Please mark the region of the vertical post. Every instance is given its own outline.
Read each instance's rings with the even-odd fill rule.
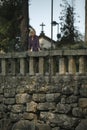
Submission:
[[[85,42],[87,46],[87,0],[85,0]]]
[[[69,66],[68,70],[70,74],[75,74],[76,72],[76,67],[75,60],[72,55],[71,57],[70,55],[69,60],[69,64],[68,68]]]
[[[30,75],[34,75],[34,61],[33,57],[30,57],[29,62],[29,73]]]
[[[15,59],[12,59],[11,63],[12,71],[12,75],[15,75],[16,71],[16,68]]]
[[[21,58],[20,61],[20,74],[24,75],[25,73],[25,63],[24,58]]]
[[[52,69],[51,62],[51,51],[53,47],[53,23],[52,25],[53,19],[53,0],[51,0],[51,45],[49,53],[49,82],[51,82],[51,77],[52,79],[51,75],[52,77],[51,70]]]
[[[51,50],[53,47],[53,26],[52,21],[53,23],[53,0],[51,0]]]
[[[59,74],[65,74],[66,70],[65,62],[65,58],[61,57],[60,56],[59,63]]]
[[[85,61],[84,56],[81,56],[79,59],[79,72],[80,74],[84,74],[85,72]]]
[[[1,61],[1,67],[2,75],[5,76],[6,74],[6,61],[7,60],[3,59]]]
[[[44,73],[44,58],[43,57],[39,57],[39,73],[43,75]]]

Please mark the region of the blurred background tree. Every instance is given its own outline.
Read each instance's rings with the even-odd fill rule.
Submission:
[[[73,8],[73,5],[70,5],[67,0],[62,0],[62,4],[60,6],[63,8],[61,14],[60,18],[61,24],[61,36],[60,45],[64,46],[68,46],[66,45],[71,46],[77,44],[75,43],[84,42],[82,40],[82,36],[77,27],[75,23],[76,21],[76,17],[79,17],[77,16],[76,16],[75,9],[75,5]]]
[[[0,3],[0,49],[6,52],[11,51],[16,51],[27,49],[25,48],[24,48],[26,44],[27,40],[28,24],[28,0],[1,0]]]

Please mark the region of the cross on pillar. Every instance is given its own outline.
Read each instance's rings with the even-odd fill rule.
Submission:
[[[40,24],[41,28],[41,34],[44,34],[44,30],[43,30],[45,25],[42,21],[42,24]]]

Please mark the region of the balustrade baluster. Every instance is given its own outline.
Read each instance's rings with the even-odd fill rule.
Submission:
[[[41,57],[39,59],[39,74],[43,74],[42,75],[44,74],[44,59],[45,58]]]
[[[6,74],[6,59],[1,59],[1,71],[3,76],[7,75]]]
[[[34,58],[32,57],[30,57],[29,62],[29,73],[30,75],[34,75]]]
[[[85,73],[85,60],[84,56],[81,56],[79,59],[79,73],[81,74]]]
[[[20,74],[24,75],[25,73],[25,62],[24,58],[20,58]]]
[[[76,73],[76,69],[75,58],[74,60],[73,56],[69,56],[69,63],[68,68],[69,66],[68,70],[69,74],[75,74]]]
[[[15,75],[16,73],[16,64],[15,59],[12,59],[11,64],[12,71],[12,75]]]
[[[66,72],[66,71],[65,58],[64,57],[60,57],[59,60],[59,74],[65,74]]]

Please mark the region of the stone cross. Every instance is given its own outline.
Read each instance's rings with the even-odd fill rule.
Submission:
[[[41,33],[44,33],[43,29],[45,25],[42,21],[42,25],[41,23],[40,25],[42,29],[41,28]]]

